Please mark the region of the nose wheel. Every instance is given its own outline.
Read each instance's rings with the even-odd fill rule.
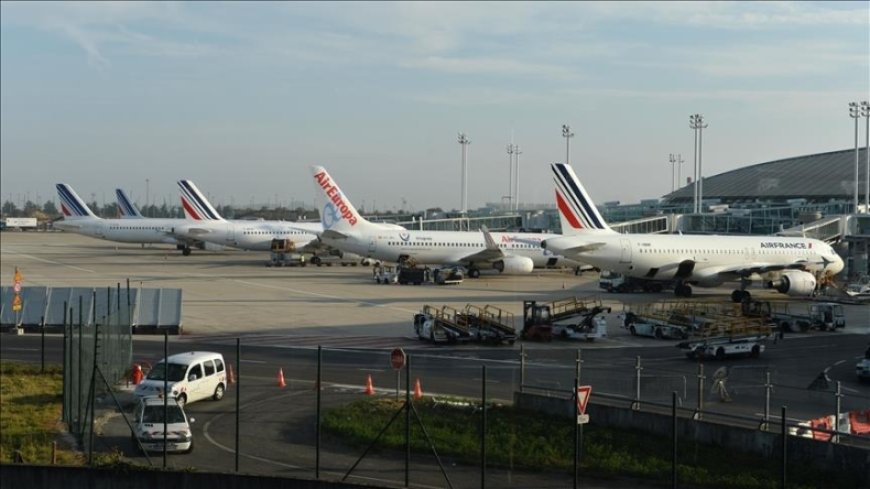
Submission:
[[[737,289],[739,290],[734,290],[731,294],[731,299],[733,303],[750,302],[751,300],[751,295],[749,291],[743,290]]]
[[[681,283],[676,285],[675,290],[675,296],[680,297],[688,298],[692,296],[692,289],[690,285]]]
[[[183,257],[184,256],[189,256],[191,253],[191,248],[189,247],[184,247],[182,250]]]

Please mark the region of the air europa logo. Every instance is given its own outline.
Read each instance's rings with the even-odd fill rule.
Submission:
[[[344,200],[340,190],[334,185],[332,185],[329,178],[325,172],[320,172],[314,175],[314,178],[325,192],[328,198],[334,205],[338,213],[352,225],[357,224],[357,218]]]

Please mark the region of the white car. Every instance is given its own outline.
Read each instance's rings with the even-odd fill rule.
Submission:
[[[188,418],[182,407],[171,397],[164,402],[164,397],[147,397],[140,399],[134,412],[134,416],[132,440],[135,447],[139,447],[148,452],[162,452],[164,444],[164,425],[166,429],[165,439],[167,452],[175,452],[188,453],[193,450],[193,439],[190,424],[194,422],[193,418]]]
[[[856,366],[856,373],[859,379],[863,381],[870,381],[870,358],[863,358]]]

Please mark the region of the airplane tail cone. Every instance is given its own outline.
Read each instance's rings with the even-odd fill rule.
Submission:
[[[279,388],[284,388],[287,386],[286,385],[282,368],[279,368],[277,375],[277,384]]]
[[[366,383],[365,392],[364,390],[365,395],[374,395],[375,393],[372,378],[370,374],[368,374]]]
[[[418,400],[422,398],[423,394],[420,381],[418,377],[415,383],[414,392],[413,394],[414,400]]]
[[[235,382],[235,377],[233,368],[232,364],[229,364],[228,367],[228,375],[227,373],[228,384],[234,384]]]

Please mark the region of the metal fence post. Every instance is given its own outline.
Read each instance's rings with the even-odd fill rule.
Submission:
[[[168,428],[167,424],[168,410],[168,400],[170,393],[168,390],[168,330],[164,328],[164,370],[163,375],[164,379],[163,394],[164,403],[163,424],[163,438],[162,465],[164,469],[167,467],[167,432]]]
[[[316,446],[315,467],[315,478],[319,480],[320,476],[320,455],[321,433],[321,390],[322,368],[322,346],[318,344],[317,357],[316,388],[316,438],[315,442]],[[397,393],[398,391],[398,384],[397,386]]]
[[[525,377],[525,368],[526,356],[524,344],[521,344],[520,349],[520,391],[522,394],[524,386],[526,382]]]
[[[841,404],[843,395],[841,388],[841,381],[837,381],[836,385],[835,402],[835,407],[834,428],[835,434],[832,438],[832,442],[838,443],[839,441],[840,424]]]
[[[581,350],[579,347],[576,352],[576,361],[575,359],[576,365],[576,376],[578,387],[581,379],[582,360],[581,355]]]
[[[405,413],[405,440],[406,444],[405,449],[405,474],[404,487],[409,488],[410,457],[411,459],[411,434],[410,430],[411,408],[411,388],[410,384],[411,372],[411,356],[410,354],[406,356],[406,380]]]
[[[694,419],[701,419],[704,403],[704,386],[705,382],[704,367],[703,363],[699,363],[698,378],[698,396],[697,411]]]
[[[241,392],[240,388],[241,384],[241,359],[240,338],[236,337],[236,391],[235,414],[235,471],[237,474],[239,470],[240,454],[240,404]]]
[[[41,328],[41,373],[44,374],[45,372],[45,316],[41,316],[40,322]]]
[[[636,363],[635,367],[636,373],[636,391],[635,398],[634,409],[638,410],[640,409],[641,391],[641,375],[642,369],[640,356],[636,356]]]
[[[782,406],[781,411],[781,441],[782,445],[781,458],[781,480],[780,485],[781,489],[786,489],[787,477],[787,437],[786,414],[786,406]]]
[[[482,401],[482,411],[480,433],[480,445],[481,449],[480,453],[481,473],[480,485],[481,489],[485,489],[486,485],[486,442],[487,420],[487,384],[486,386],[487,376],[486,366],[484,363],[482,366],[481,393]]]
[[[769,369],[766,370],[765,393],[765,398],[764,421],[764,429],[767,430],[769,425],[770,413],[770,398],[771,394],[772,386],[770,382],[770,373]]]
[[[676,489],[677,485],[677,463],[678,457],[677,453],[678,449],[678,443],[677,439],[678,433],[677,408],[677,391],[672,391],[672,430],[673,448],[672,459],[672,488]]]
[[[573,488],[578,489],[578,473],[579,465],[578,461],[579,457],[579,435],[580,427],[579,418],[580,414],[577,396],[579,395],[579,377],[575,377],[573,398],[574,402],[574,415],[573,419],[574,427],[574,441],[573,472]],[[579,359],[579,348],[578,350],[578,361]],[[578,371],[579,369],[579,360],[578,362]]]

